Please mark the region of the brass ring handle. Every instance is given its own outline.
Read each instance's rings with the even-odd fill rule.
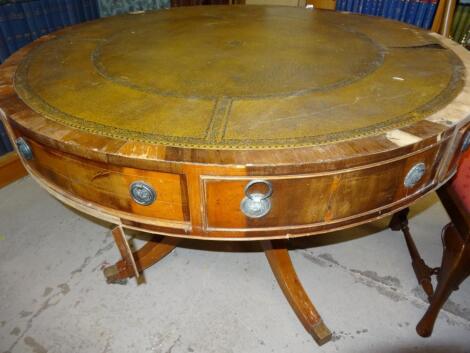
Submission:
[[[244,189],[244,193],[246,197],[252,200],[264,200],[269,198],[272,196],[273,190],[272,183],[268,181],[264,180],[256,179],[251,181],[246,185]],[[257,193],[249,193],[250,188],[257,184],[262,184],[266,186],[267,187],[267,191],[263,194]]]
[[[244,189],[245,197],[241,200],[240,207],[241,211],[248,217],[254,219],[263,217],[269,213],[271,209],[271,200],[270,198],[273,192],[273,188],[271,182],[264,180],[259,180],[255,179],[248,182]],[[258,184],[263,184],[268,190],[264,193],[258,192],[250,192],[250,190],[253,186]]]

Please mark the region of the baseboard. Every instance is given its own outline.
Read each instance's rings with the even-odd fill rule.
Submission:
[[[0,188],[9,184],[18,179],[23,177],[27,175],[27,173],[17,155],[16,152],[11,152],[4,155],[0,157]]]

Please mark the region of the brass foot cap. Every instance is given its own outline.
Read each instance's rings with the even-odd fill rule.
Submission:
[[[321,321],[315,325],[311,328],[311,332],[313,337],[319,346],[320,346],[326,343],[331,340],[332,335],[330,330],[328,328],[324,323],[325,322]]]
[[[127,284],[127,279],[123,279],[119,278],[119,272],[117,268],[117,266],[113,265],[103,269],[103,273],[105,277],[108,284],[120,284],[124,285]]]

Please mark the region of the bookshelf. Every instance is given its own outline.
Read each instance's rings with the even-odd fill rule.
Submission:
[[[63,27],[78,23],[95,19],[99,17],[98,5],[97,0],[57,0],[53,1],[47,0],[0,0],[0,62],[4,61],[14,52],[38,37]],[[0,124],[0,188],[22,177],[27,174],[11,144],[1,123]]]

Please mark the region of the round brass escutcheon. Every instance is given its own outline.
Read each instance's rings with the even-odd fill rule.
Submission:
[[[422,162],[415,164],[409,171],[404,180],[404,186],[407,188],[411,188],[413,187],[421,180],[425,173],[426,168],[424,163]]]
[[[32,160],[33,158],[33,154],[32,150],[29,145],[24,138],[21,137],[17,139],[16,140],[15,142],[18,149],[19,154],[21,155],[23,159],[28,160]]]
[[[245,186],[244,190],[245,196],[242,200],[240,206],[241,210],[247,217],[252,218],[260,218],[268,214],[271,209],[271,202],[270,198],[273,192],[273,190],[271,182],[264,180],[252,180]],[[257,185],[264,185],[267,189],[265,193],[259,192],[251,192],[250,190]]]
[[[130,189],[130,193],[133,200],[137,203],[141,205],[146,206],[150,205],[157,199],[157,194],[153,187],[146,183],[142,181],[136,181],[131,184]]]
[[[461,147],[462,152],[465,152],[470,146],[470,131],[468,131],[465,136],[462,145],[462,149]]]

